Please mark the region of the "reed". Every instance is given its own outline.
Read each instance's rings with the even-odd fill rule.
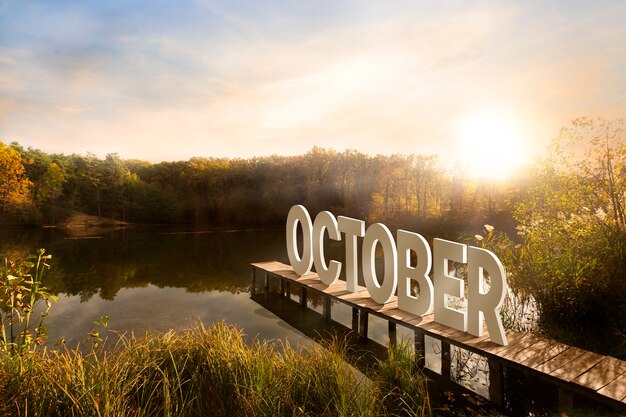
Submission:
[[[48,263],[52,255],[45,255],[45,249],[39,249],[36,254],[31,254],[24,260],[11,260],[5,259],[0,268],[0,354],[20,354],[29,350],[36,350],[37,346],[42,345],[46,338],[46,330],[43,324],[51,305],[51,300],[55,301],[57,297],[51,294],[42,283],[45,270],[50,267]],[[32,316],[36,310],[37,314]]]
[[[114,347],[105,350],[102,345],[83,354],[79,348],[30,352],[20,355],[4,355],[0,361],[0,401],[3,415],[26,416],[282,416],[307,415],[332,416],[430,415],[425,379],[413,365],[415,361],[407,351],[394,350],[387,361],[381,363],[369,379],[346,364],[344,347],[338,341],[330,346],[314,346],[296,349],[279,341],[256,341],[247,345],[241,330],[221,323],[216,323],[206,327],[200,324],[185,332],[146,335],[142,337],[122,336]]]

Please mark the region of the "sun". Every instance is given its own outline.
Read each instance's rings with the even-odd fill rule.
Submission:
[[[467,168],[469,175],[475,178],[498,180],[505,179],[511,175],[515,169],[527,162],[527,154],[521,134],[521,130],[509,116],[495,112],[471,113],[460,123],[458,136],[459,144],[460,158],[463,166]]]

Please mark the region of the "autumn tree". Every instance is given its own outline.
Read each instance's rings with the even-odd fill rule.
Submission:
[[[4,222],[5,216],[8,210],[28,201],[30,188],[33,184],[25,177],[25,169],[19,152],[1,142],[0,143],[0,225]]]

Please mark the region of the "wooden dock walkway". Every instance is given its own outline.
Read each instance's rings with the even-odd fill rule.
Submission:
[[[358,287],[355,293],[348,292],[344,281],[338,281],[330,286],[323,284],[314,272],[300,277],[294,272],[291,266],[275,261],[252,263],[252,292],[256,291],[259,279],[263,279],[263,290],[269,291],[271,279],[278,280],[281,295],[289,295],[291,283],[300,288],[300,305],[307,306],[307,292],[312,291],[324,297],[323,314],[327,321],[331,319],[332,300],[352,306],[352,329],[367,339],[369,314],[385,319],[388,323],[390,345],[396,344],[397,325],[413,330],[415,337],[415,346],[422,365],[425,354],[425,335],[441,341],[441,376],[450,380],[451,372],[450,345],[484,356],[489,363],[489,399],[499,405],[504,405],[505,395],[504,373],[509,367],[541,379],[557,387],[559,407],[573,407],[575,394],[602,403],[626,413],[626,362],[553,341],[531,333],[524,333],[507,330],[508,346],[501,346],[490,341],[487,331],[481,338],[432,321],[434,315],[417,316],[398,309],[395,295],[387,304],[378,304],[371,299],[365,287]]]

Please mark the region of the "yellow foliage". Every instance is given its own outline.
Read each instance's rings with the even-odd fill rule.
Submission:
[[[3,220],[7,209],[17,205],[25,203],[28,200],[30,188],[32,184],[25,175],[25,169],[20,156],[19,152],[11,148],[0,142],[0,224]]]

